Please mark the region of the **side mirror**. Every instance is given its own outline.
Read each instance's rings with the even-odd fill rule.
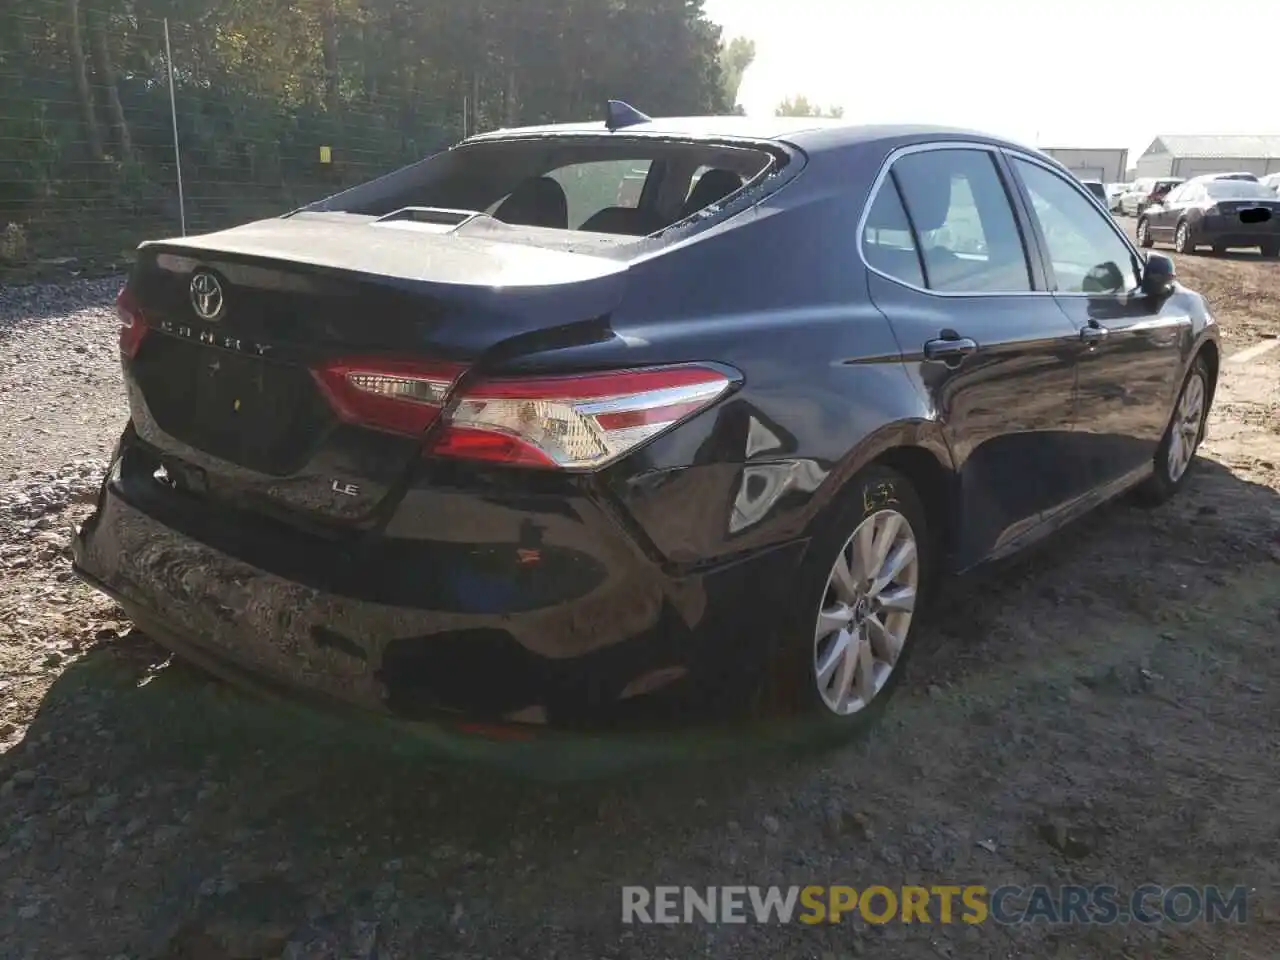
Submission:
[[[1163,298],[1169,296],[1173,291],[1176,281],[1176,271],[1173,261],[1169,257],[1156,253],[1150,253],[1146,256],[1141,283],[1142,291],[1148,296],[1156,298]]]

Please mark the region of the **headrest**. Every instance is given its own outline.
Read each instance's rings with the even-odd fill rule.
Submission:
[[[689,215],[720,200],[741,188],[743,181],[737,173],[724,169],[715,168],[705,172],[691,191],[684,205],[685,215]]]
[[[525,180],[506,198],[494,213],[495,218],[510,224],[564,229],[568,228],[568,206],[565,192],[558,182],[546,176]]]

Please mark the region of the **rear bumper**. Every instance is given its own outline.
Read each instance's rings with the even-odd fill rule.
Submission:
[[[75,569],[86,581],[115,598],[142,629],[167,646],[233,681],[325,703],[343,704],[406,720],[469,720],[583,728],[652,718],[656,702],[684,707],[716,703],[720,692],[732,702],[753,666],[764,661],[788,579],[805,545],[797,541],[686,576],[671,576],[627,544],[615,525],[574,503],[572,536],[544,523],[537,548],[522,539],[465,544],[382,537],[373,542],[335,541],[187,498],[145,477],[130,476],[128,450],[112,464],[95,511],[74,540]],[[509,515],[512,505],[490,504]]]
[[[1280,224],[1273,222],[1259,224],[1255,226],[1243,225],[1233,218],[1209,218],[1200,222],[1194,232],[1194,238],[1197,243],[1222,247],[1255,247],[1268,244],[1280,243]]]

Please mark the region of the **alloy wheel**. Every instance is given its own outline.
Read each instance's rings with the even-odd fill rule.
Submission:
[[[1175,248],[1180,253],[1185,253],[1189,251],[1188,240],[1188,229],[1186,223],[1181,223],[1177,229],[1175,239]]]
[[[1189,378],[1178,401],[1171,427],[1167,458],[1167,467],[1170,480],[1176,483],[1187,470],[1195,454],[1201,434],[1206,392],[1205,379],[1197,370]]]
[[[914,614],[920,573],[919,552],[914,532],[905,515],[887,508],[865,518],[842,547],[829,574],[817,618],[814,645],[814,676],[821,699],[830,711],[843,717],[866,708],[887,682],[901,656]]]

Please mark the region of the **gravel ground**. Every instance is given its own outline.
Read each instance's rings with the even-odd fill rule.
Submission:
[[[621,958],[1038,957],[1273,957],[1280,912],[1280,808],[1274,794],[1280,739],[1280,664],[1272,651],[1280,619],[1280,354],[1225,368],[1210,439],[1192,484],[1175,502],[1152,512],[1116,503],[1026,558],[951,586],[884,721],[864,740],[832,753],[790,757],[774,753],[587,783],[549,785],[436,766],[410,744],[377,742],[244,697],[167,658],[103,599],[72,579],[65,548],[69,526],[83,517],[124,417],[108,281],[0,292],[0,903],[0,956],[19,958]],[[909,884],[1244,884],[1252,889],[1246,925],[1073,927],[868,924],[627,927],[620,923],[620,884]],[[1245,259],[1178,258],[1183,279],[1210,294],[1230,352],[1280,334],[1280,265]]]

